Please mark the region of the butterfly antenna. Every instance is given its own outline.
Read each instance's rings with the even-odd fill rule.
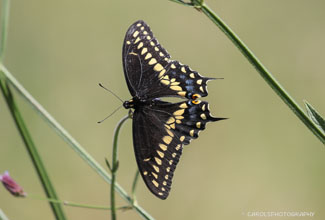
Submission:
[[[113,95],[123,103],[124,101],[113,92],[107,88],[105,87],[100,83],[99,84],[100,88],[101,87],[112,94]]]
[[[110,117],[122,107],[123,106],[119,106],[118,108],[113,111],[113,112],[103,119],[97,122],[97,123],[101,123]]]

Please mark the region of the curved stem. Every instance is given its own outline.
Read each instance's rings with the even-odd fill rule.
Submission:
[[[219,27],[241,52],[254,67],[268,84],[296,115],[314,134],[324,145],[325,143],[325,135],[312,121],[304,112],[284,88],[280,84],[273,76],[269,70],[264,66],[247,46],[240,39],[222,19],[214,12],[203,2],[198,0],[192,0],[196,8],[201,10],[209,19]]]
[[[136,197],[135,193],[138,180],[139,176],[139,171],[137,168],[136,173],[133,181],[132,188],[131,196],[132,198],[132,205],[134,205],[136,201]]]
[[[8,31],[9,16],[10,8],[10,1],[8,0],[3,0],[1,6],[2,6],[1,15],[2,13],[1,20],[1,33],[0,50],[0,62],[3,62],[4,55],[6,44],[6,42],[8,34],[7,35]]]
[[[120,121],[117,125],[115,129],[114,135],[113,148],[112,156],[111,175],[112,173],[111,180],[111,219],[114,220],[116,219],[115,197],[115,188],[116,176],[116,172],[118,168],[118,138],[120,130],[125,121],[129,118],[129,115],[128,115],[123,118]]]

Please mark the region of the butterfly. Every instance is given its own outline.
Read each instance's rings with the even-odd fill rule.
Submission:
[[[166,50],[160,45],[147,24],[144,21],[140,20],[130,26],[126,33],[124,41],[122,54],[124,74],[132,99],[123,103],[124,109],[134,108],[132,123],[134,151],[139,171],[146,185],[150,191],[160,199],[166,199],[170,191],[174,172],[181,156],[184,145],[188,145],[192,139],[196,139],[200,131],[204,130],[207,122],[222,120],[223,118],[217,118],[210,115],[208,102],[199,100],[198,98],[207,96],[207,81],[214,79],[201,76],[198,72],[194,71],[190,67],[172,59]],[[160,97],[171,97],[184,98],[181,102],[173,103],[161,100]]]

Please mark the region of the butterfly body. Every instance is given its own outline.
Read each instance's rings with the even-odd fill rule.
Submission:
[[[142,177],[146,185],[153,194],[162,199],[166,199],[170,192],[172,180],[176,166],[182,153],[183,146],[189,144],[192,139],[196,139],[200,131],[205,129],[206,123],[224,119],[214,117],[210,115],[209,106],[206,101],[200,101],[199,98],[207,96],[207,81],[213,78],[204,77],[186,65],[172,59],[167,51],[160,45],[147,24],[143,21],[138,21],[131,25],[126,34],[123,47],[123,67],[126,80],[132,99],[123,103],[123,105],[126,109],[133,108],[133,141],[135,154],[138,167]],[[182,101],[175,103],[164,101],[159,98],[164,97],[171,97],[182,97]]]

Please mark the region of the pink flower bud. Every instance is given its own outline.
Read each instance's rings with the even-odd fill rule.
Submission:
[[[26,194],[23,190],[10,176],[8,171],[5,171],[3,175],[0,175],[0,180],[3,184],[6,189],[13,195],[19,197],[25,197],[26,195]]]

